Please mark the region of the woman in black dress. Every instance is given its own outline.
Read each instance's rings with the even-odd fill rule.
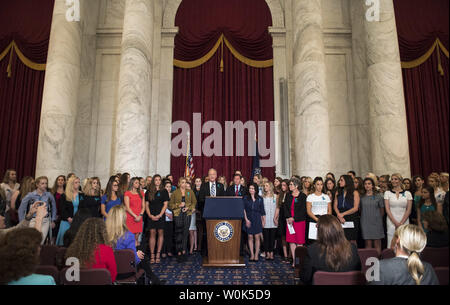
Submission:
[[[283,259],[285,262],[289,262],[288,255],[286,239],[286,226],[287,228],[285,213],[285,207],[284,207],[286,195],[289,193],[289,189],[288,185],[290,181],[286,179],[281,182],[279,196],[278,194],[277,205],[275,216],[276,224],[278,224],[278,233],[281,240],[281,244],[283,249]]]
[[[91,217],[101,217],[100,208],[101,204],[100,187],[100,181],[96,178],[89,178],[86,184],[83,189],[84,199],[80,202],[79,209],[84,208],[88,209],[91,213]]]
[[[156,233],[158,233],[158,240],[156,256],[156,261],[151,260],[151,263],[155,262],[158,263],[160,262],[160,256],[164,240],[165,212],[168,206],[169,199],[169,195],[167,191],[161,184],[161,176],[157,174],[153,176],[149,191],[147,191],[145,195],[146,207],[146,213],[149,218],[147,222],[147,226],[146,230],[150,230],[150,253],[156,253],[154,252],[156,241]]]

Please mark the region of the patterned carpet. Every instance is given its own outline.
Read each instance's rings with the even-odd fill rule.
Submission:
[[[294,269],[287,263],[280,261],[280,258],[276,256],[274,261],[266,261],[261,256],[259,262],[248,262],[248,257],[245,257],[246,267],[240,268],[202,268],[202,259],[201,254],[198,253],[188,256],[188,261],[183,263],[178,263],[175,258],[163,258],[159,264],[152,264],[152,269],[159,278],[167,281],[167,285],[294,285]]]

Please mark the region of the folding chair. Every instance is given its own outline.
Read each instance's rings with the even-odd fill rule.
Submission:
[[[130,249],[125,249],[119,250],[114,251],[118,275],[117,273],[116,282],[118,284],[137,284],[138,279],[144,274],[144,270],[141,269],[137,272],[137,265],[134,251]]]
[[[80,269],[80,281],[69,281],[66,276],[66,272],[69,268],[64,268],[60,273],[60,282],[64,285],[112,285],[111,275],[108,269]]]

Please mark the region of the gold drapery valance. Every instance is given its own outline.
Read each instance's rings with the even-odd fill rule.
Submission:
[[[27,58],[20,50],[14,40],[7,47],[5,50],[0,53],[0,62],[8,53],[10,54],[9,61],[7,68],[8,77],[11,77],[12,71],[12,60],[13,52],[17,52],[16,53],[21,62],[29,68],[34,70],[41,71],[45,71],[46,67],[46,64],[44,64],[36,63]]]
[[[273,66],[273,59],[260,61],[251,59],[244,56],[238,52],[226,38],[223,33],[210,51],[204,56],[199,59],[192,61],[185,61],[174,59],[174,66],[181,68],[189,69],[198,67],[202,65],[208,61],[217,51],[220,46],[222,54],[221,62],[220,67],[222,73],[224,68],[223,57],[223,48],[224,44],[226,45],[235,58],[247,65],[252,67],[259,68],[265,68]]]
[[[416,67],[422,64],[427,61],[434,52],[436,50],[438,57],[438,72],[442,75],[444,75],[444,71],[441,62],[440,52],[441,50],[448,59],[449,57],[449,52],[438,38],[437,38],[430,49],[423,55],[415,60],[406,62],[401,61],[401,67],[405,69],[415,68]]]

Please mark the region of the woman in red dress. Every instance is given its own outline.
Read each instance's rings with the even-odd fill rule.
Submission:
[[[140,183],[139,179],[135,177],[131,179],[129,188],[124,195],[124,202],[126,209],[127,213],[127,217],[126,224],[130,232],[135,235],[136,244],[138,245],[138,238],[143,229],[143,217],[145,209],[144,198],[144,192],[139,192],[140,188]]]

